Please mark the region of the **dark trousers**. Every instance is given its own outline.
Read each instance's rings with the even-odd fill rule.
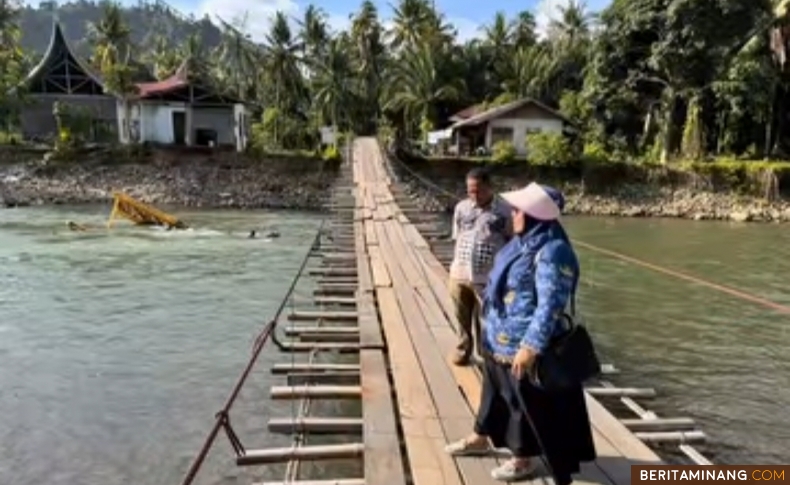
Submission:
[[[571,475],[579,472],[581,462],[594,460],[596,456],[589,419],[582,387],[560,392],[551,392],[535,387],[526,378],[519,381],[512,377],[509,365],[499,364],[488,356],[484,356],[483,388],[474,431],[489,438],[496,447],[506,447],[517,457],[523,458],[544,455],[550,467],[557,485],[569,485],[572,481]],[[530,418],[535,430],[530,424]]]

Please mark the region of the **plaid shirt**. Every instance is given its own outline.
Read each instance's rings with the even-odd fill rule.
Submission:
[[[450,269],[450,276],[455,279],[483,286],[485,285],[496,254],[506,243],[510,237],[511,232],[510,207],[503,201],[496,198],[486,207],[479,207],[468,198],[456,204],[454,216],[452,237],[456,242],[453,262]]]

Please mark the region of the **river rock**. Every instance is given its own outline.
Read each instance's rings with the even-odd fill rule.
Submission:
[[[750,212],[746,211],[736,211],[729,214],[729,219],[735,222],[747,222],[751,221],[754,217]]]

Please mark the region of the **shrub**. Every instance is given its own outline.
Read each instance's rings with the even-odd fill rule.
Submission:
[[[513,143],[505,141],[497,141],[492,148],[492,153],[491,162],[497,164],[504,164],[509,163],[515,160],[517,152]]]
[[[322,157],[323,160],[329,162],[339,162],[341,159],[341,155],[336,145],[330,145],[323,150]]]
[[[21,135],[17,133],[11,132],[0,131],[0,145],[16,145],[22,143],[22,139]]]
[[[575,161],[575,157],[571,143],[563,134],[553,133],[538,133],[527,135],[528,158],[531,164],[542,166],[548,166],[561,167],[570,165]]]
[[[592,141],[594,142],[589,142],[584,145],[582,156],[582,161],[587,165],[602,165],[614,162],[612,155],[608,153],[604,145],[598,142]]]

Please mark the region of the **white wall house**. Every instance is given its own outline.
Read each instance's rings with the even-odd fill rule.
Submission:
[[[187,64],[185,63],[172,77],[159,82],[137,84],[138,94],[129,100],[119,100],[117,105],[119,135],[121,143],[150,143],[162,145],[233,147],[238,151],[244,151],[249,140],[249,116],[244,104],[192,82],[187,73]]]
[[[188,103],[180,102],[152,100],[131,100],[128,109],[124,109],[124,101],[118,101],[118,123],[120,142],[126,144],[131,142],[140,143],[147,142],[161,145],[208,146],[234,146],[237,151],[243,151],[247,145],[249,136],[247,125],[249,118],[244,104],[237,104],[221,107],[208,107],[192,106]],[[123,129],[124,122],[129,124],[128,132]],[[201,137],[200,133],[210,133],[205,137]]]
[[[570,121],[556,111],[530,98],[526,98],[483,111],[477,112],[473,109],[467,109],[450,118],[455,122],[450,128],[453,132],[456,151],[473,151],[482,146],[490,150],[498,141],[507,141],[513,144],[518,154],[523,156],[528,154],[528,148],[526,140],[527,135],[531,133],[563,133],[571,126]]]

